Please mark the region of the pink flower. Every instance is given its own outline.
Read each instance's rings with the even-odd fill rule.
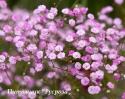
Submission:
[[[89,55],[85,55],[87,56],[82,56],[81,60],[87,62],[91,60],[91,56]]]
[[[0,36],[5,36],[5,32],[1,30],[0,31]]]
[[[72,38],[74,37],[69,35],[67,37],[66,35],[66,40],[67,42],[71,42],[75,39]]]
[[[89,53],[93,53],[94,51],[94,49],[92,47],[88,46],[85,48],[85,51]]]
[[[125,99],[125,92],[124,92],[121,97],[123,99]]]
[[[74,19],[70,19],[69,22],[70,27],[71,26],[75,26],[76,23]]]
[[[112,73],[117,70],[118,67],[116,67],[118,66],[114,64],[112,65],[107,64],[105,67],[105,69],[106,69],[108,73]]]
[[[12,56],[9,57],[9,62],[12,64],[16,64],[16,57]]]
[[[73,54],[73,58],[75,58],[76,59],[81,57],[81,54],[78,52],[74,52]]]
[[[117,50],[113,49],[111,50],[110,51],[110,52],[108,56],[110,59],[116,59],[118,55],[118,54]]]
[[[30,44],[27,46],[27,50],[32,51],[30,52],[37,50],[37,48],[36,44]]]
[[[90,81],[89,78],[85,77],[84,76],[81,80],[81,84],[84,86],[87,86],[88,85]]]
[[[91,55],[92,60],[97,60],[95,61],[99,60],[102,60],[103,59],[103,55],[99,53]]]
[[[85,47],[87,45],[86,41],[82,40],[81,39],[78,43],[78,46],[81,48]]]
[[[55,48],[55,51],[63,51],[63,46],[59,45],[58,44]]]
[[[35,65],[35,70],[38,72],[42,70],[43,69],[43,65],[40,63],[39,63]]]
[[[94,15],[90,13],[87,15],[89,19],[94,19]]]
[[[100,83],[100,79],[101,81],[104,77],[104,72],[100,70],[99,70],[95,72],[92,72],[90,75],[90,79],[91,77],[92,81],[98,83],[98,80]]]
[[[48,13],[47,16],[48,19],[54,19],[54,14],[52,13]]]
[[[36,97],[36,93],[32,92],[28,93],[28,98],[31,99],[35,99]]]
[[[85,35],[85,31],[82,29],[80,29],[75,33],[80,36]]]
[[[3,78],[0,74],[0,83],[4,82],[3,81]]]
[[[57,56],[57,58],[61,59],[65,58],[65,53],[64,52],[60,52]]]
[[[99,68],[102,64],[99,62],[92,62],[91,67],[94,71],[95,70]]]
[[[8,33],[8,32],[12,32],[12,27],[9,25],[5,25],[3,28],[4,31]]]
[[[32,30],[27,34],[30,36],[35,36],[39,33],[37,31],[33,29],[34,30]]]
[[[98,94],[101,90],[102,89],[98,86],[89,86],[88,89],[89,94],[93,94],[91,95]]]
[[[120,80],[121,76],[119,73],[114,73],[114,79],[116,80]]]
[[[20,48],[24,46],[24,42],[22,41],[17,41],[15,44],[17,48]]]
[[[112,12],[113,11],[113,7],[111,6],[107,6],[105,7],[101,10],[102,15],[103,14],[106,14]]]
[[[56,76],[56,73],[54,72],[49,72],[47,75],[47,77],[51,79],[52,78]]]
[[[100,31],[100,29],[96,27],[92,27],[94,28],[91,28],[91,32],[95,33],[99,33]]]
[[[50,60],[56,59],[56,54],[52,52],[52,53],[49,54],[48,57]]]
[[[71,91],[71,87],[69,83],[65,82],[62,82],[61,84],[61,88],[66,91]]]
[[[64,8],[63,10],[62,8],[62,13],[65,14],[69,14],[69,9],[68,8]]]
[[[97,41],[95,37],[89,37],[89,41],[93,43],[96,43]]]
[[[76,69],[80,70],[81,68],[81,63],[80,62],[76,62],[74,66],[75,66]]]
[[[108,82],[107,84],[108,88],[113,89],[114,89],[114,84],[112,82]]]
[[[90,64],[89,63],[85,63],[82,65],[83,69],[88,70],[90,69]]]
[[[7,5],[6,1],[2,0],[0,2],[0,7],[2,8],[6,8],[7,6]]]
[[[116,4],[120,5],[123,4],[124,0],[114,0]]]
[[[58,10],[56,9],[58,8],[53,8],[53,6],[50,10],[50,12],[54,14],[55,15],[57,15]]]
[[[37,9],[35,9],[33,13],[35,14],[39,14],[40,12],[44,12],[46,10],[46,6],[44,5],[39,5]]]
[[[0,55],[0,63],[5,61],[6,59],[7,58],[3,55]]]
[[[36,55],[38,59],[39,59],[43,58],[43,51],[37,51]]]

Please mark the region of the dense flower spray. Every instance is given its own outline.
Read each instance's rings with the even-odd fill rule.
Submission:
[[[115,83],[111,82],[110,79],[104,85],[103,83],[106,74],[112,75],[112,79],[119,81],[121,79],[121,75],[119,69],[125,61],[125,56],[120,55],[120,51],[125,49],[120,49],[120,41],[125,38],[125,30],[123,27],[122,22],[120,18],[111,18],[107,15],[114,9],[110,6],[104,7],[99,13],[96,19],[93,14],[89,13],[87,8],[83,7],[76,7],[72,9],[66,8],[62,9],[63,18],[58,15],[58,9],[53,7],[49,9],[44,5],[40,5],[31,13],[27,11],[23,10],[17,10],[11,11],[7,6],[6,1],[0,1],[0,38],[5,42],[10,44],[13,48],[12,52],[2,51],[0,54],[0,83],[7,85],[13,85],[15,79],[18,83],[20,88],[22,86],[27,86],[28,88],[32,88],[35,86],[40,87],[42,85],[47,88],[49,87],[42,84],[44,80],[33,77],[39,73],[44,72],[44,78],[53,79],[57,79],[61,78],[64,73],[67,73],[76,79],[77,79],[89,94],[98,94],[107,89],[111,90],[115,88]],[[23,75],[21,76],[15,74],[17,64],[22,62],[27,64],[24,65],[29,65],[25,69]],[[68,81],[62,81],[60,84],[60,89],[68,91],[72,91],[72,87]],[[13,95],[12,96],[7,94],[1,86],[1,94],[11,96],[12,99],[18,97]],[[33,94],[33,95],[28,95],[29,99],[31,96],[35,98],[37,96]],[[122,0],[119,2],[116,0],[114,1],[121,5]],[[17,96],[26,99],[27,96]],[[125,99],[123,93],[123,99]],[[48,98],[51,99],[52,97]]]

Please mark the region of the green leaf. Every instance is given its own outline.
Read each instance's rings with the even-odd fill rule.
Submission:
[[[114,1],[110,0],[88,0],[88,5],[87,5],[89,9],[89,13],[90,12],[96,15],[97,13],[98,15],[98,13],[101,9],[102,8],[105,6],[112,5],[112,2]]]
[[[7,2],[10,8],[19,7],[25,9],[31,10],[35,9],[38,5],[42,5],[43,4],[47,6],[48,7],[55,6],[59,0],[15,0],[17,1],[13,0],[7,0]]]
[[[22,74],[27,73],[27,70],[29,66],[26,62],[22,61],[20,63],[19,61],[16,65],[16,73],[14,74],[19,75],[24,75]]]
[[[62,8],[71,7],[76,3],[77,3],[78,0],[60,0],[57,5],[57,7],[60,11]]]
[[[70,7],[77,1],[79,0],[15,0],[17,1],[12,0],[8,0],[8,4],[10,8],[19,7],[24,8],[25,10],[25,8],[29,10],[33,10],[34,9],[39,5],[43,4],[47,6],[48,8],[53,7],[58,7],[56,8],[61,9],[65,7]]]
[[[8,6],[12,9],[20,0],[7,0],[7,2]]]
[[[11,44],[9,43],[11,42],[7,42],[0,38],[0,52],[6,51],[10,53],[11,51],[12,53],[14,49],[15,51],[15,47]]]

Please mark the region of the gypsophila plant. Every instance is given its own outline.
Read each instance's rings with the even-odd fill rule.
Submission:
[[[13,94],[8,94],[4,89],[13,89],[17,90],[22,89],[41,89],[43,88],[48,89],[63,90],[71,93],[70,97],[73,99],[79,99],[81,98],[75,98],[77,91],[73,91],[78,89],[82,93],[86,93],[82,96],[86,97],[80,99],[88,99],[89,96],[99,95],[103,93],[109,93],[113,90],[117,90],[117,83],[122,81],[125,71],[120,69],[125,67],[125,55],[122,53],[125,53],[125,29],[120,18],[111,18],[108,14],[113,11],[113,6],[107,6],[101,9],[98,13],[98,17],[96,17],[91,13],[89,13],[89,8],[83,7],[65,8],[61,10],[61,14],[58,14],[58,10],[56,7],[52,7],[49,9],[44,5],[39,5],[34,11],[30,12],[25,10],[17,9],[13,10],[13,11],[8,8],[6,1],[2,0],[0,3],[0,43],[6,46],[9,46],[9,48],[1,49],[5,46],[0,46],[0,95],[3,96],[9,97],[9,99],[17,99],[18,96],[22,99],[38,99],[38,95],[36,94],[21,95]],[[47,96],[43,94],[44,99],[56,99],[54,95]],[[125,93],[121,91],[119,98],[115,98],[116,99],[125,99]],[[123,0],[114,0],[117,4],[121,5],[123,2]],[[114,99],[114,98],[109,98],[103,97],[103,99]],[[75,86],[75,82],[77,85]]]

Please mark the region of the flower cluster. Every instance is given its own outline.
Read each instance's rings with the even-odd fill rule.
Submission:
[[[16,80],[20,86],[27,86],[28,88],[32,88],[35,86],[42,86],[43,81],[34,77],[37,73],[46,72],[43,78],[53,79],[60,79],[66,70],[69,75],[73,76],[80,82],[82,86],[86,87],[89,94],[98,94],[105,89],[104,85],[107,89],[115,89],[115,84],[109,80],[105,85],[102,84],[105,79],[105,75],[110,74],[116,80],[120,80],[120,75],[119,68],[124,61],[125,63],[125,57],[120,54],[120,50],[119,46],[121,40],[125,38],[125,30],[122,25],[122,22],[120,18],[110,18],[107,14],[114,10],[111,6],[107,6],[100,11],[96,19],[93,14],[89,13],[87,8],[83,7],[76,7],[72,9],[66,8],[62,9],[62,16],[58,16],[58,9],[53,7],[49,9],[44,5],[40,5],[31,13],[27,11],[23,10],[17,10],[11,11],[7,6],[6,1],[0,1],[0,39],[5,42],[10,44],[14,49],[10,52],[5,50],[0,53],[0,82],[8,85],[12,85],[14,83],[13,80]],[[16,67],[20,62],[25,62],[28,67],[24,72],[23,76],[15,75]],[[61,81],[60,88],[67,91],[71,91],[72,87],[68,81]],[[3,90],[2,94],[4,95],[6,94],[3,89],[0,90]],[[23,98],[27,96],[19,96]],[[15,95],[11,97],[16,97]]]

